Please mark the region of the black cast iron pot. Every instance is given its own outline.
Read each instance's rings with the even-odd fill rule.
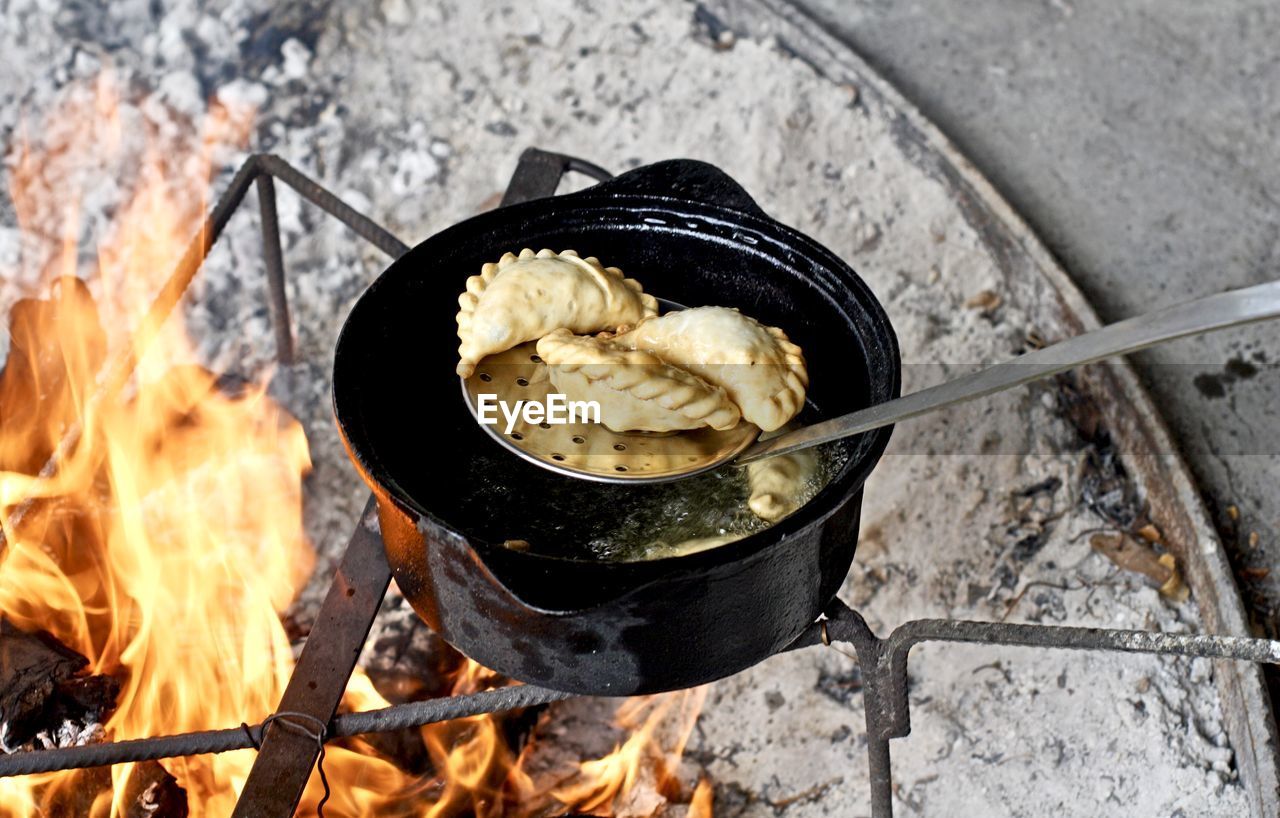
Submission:
[[[675,486],[611,486],[555,475],[509,454],[476,425],[461,396],[455,369],[457,298],[466,277],[510,249],[570,248],[620,267],[656,295],[686,305],[728,305],[786,331],[805,351],[812,381],[803,422],[833,416],[899,396],[900,362],[895,335],[881,305],[854,271],[818,243],[766,216],[742,188],[718,169],[702,162],[675,160],[642,167],[580,192],[502,207],[443,230],[398,259],[370,286],[353,309],[337,342],[334,378],[335,411],[350,455],[377,497],[383,537],[397,584],[418,613],[446,640],[476,661],[519,680],[581,694],[628,695],[688,687],[731,675],[779,651],[816,618],[838,590],[855,554],[863,483],[888,443],[889,427],[843,442],[849,459],[815,499],[777,525],[729,545],[682,557],[627,564],[569,557],[583,532],[625,519],[627,509]],[[547,514],[547,497],[572,495],[573,514]],[[503,547],[509,538],[534,542],[533,553]]]

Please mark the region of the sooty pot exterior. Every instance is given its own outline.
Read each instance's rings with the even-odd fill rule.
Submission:
[[[428,518],[403,510],[388,496],[379,497],[379,522],[397,585],[432,629],[475,661],[527,683],[588,695],[634,695],[690,687],[728,676],[753,665],[784,648],[817,616],[837,592],[855,552],[861,501],[860,490],[836,505],[824,519],[799,526],[778,525],[771,545],[732,559],[708,552],[655,562],[606,566],[623,568],[629,588],[616,587],[621,577],[586,566],[567,567],[559,560],[537,567],[538,557],[524,554],[512,559]],[[544,610],[519,598],[498,576],[531,571],[542,574],[542,582],[567,587],[590,582],[611,597],[579,609]]]
[[[806,422],[891,399],[899,393],[900,365],[896,340],[884,311],[861,279],[829,250],[765,215],[735,181],[706,163],[678,160],[640,168],[580,193],[541,199],[485,213],[433,236],[393,264],[363,295],[343,328],[335,358],[334,397],[338,425],[353,461],[377,496],[383,537],[397,584],[418,613],[446,640],[479,663],[522,681],[582,694],[631,695],[693,686],[738,672],[781,650],[818,616],[837,591],[854,557],[864,481],[888,443],[889,428],[843,442],[849,456],[832,480],[812,501],[775,526],[731,544],[682,557],[623,563],[570,559],[502,546],[554,491],[596,491],[581,481],[552,474],[508,454],[478,428],[460,398],[453,372],[453,315],[463,276],[507,249],[550,247],[597,255],[640,279],[649,291],[681,303],[733,305],[765,322],[783,327],[806,350],[812,380]],[[491,457],[516,489],[496,496],[471,475],[475,465]]]

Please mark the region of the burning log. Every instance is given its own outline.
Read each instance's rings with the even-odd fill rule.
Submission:
[[[710,818],[712,793],[698,766],[682,756],[706,694],[706,687],[618,702],[606,699],[574,699],[551,705],[542,716],[521,759],[525,785],[516,794],[522,816],[556,815],[567,806],[573,814],[611,815],[615,818],[644,818],[686,815],[691,817]]]
[[[187,793],[167,770],[157,762],[145,762],[135,767],[126,787],[124,801],[128,805],[124,811],[124,818],[185,818],[189,813]]]
[[[117,813],[122,818],[186,818],[189,813],[187,793],[158,761],[148,761],[135,764],[124,789],[121,812]],[[103,802],[107,800],[113,785],[111,767],[100,767],[73,771],[67,774],[66,785],[53,792],[42,814],[56,818],[72,818],[100,814]]]
[[[0,616],[0,749],[7,753],[23,750],[82,745],[101,738],[103,724],[114,708],[120,684],[110,676],[81,674],[89,662],[84,656],[62,644],[46,631],[25,632]]]

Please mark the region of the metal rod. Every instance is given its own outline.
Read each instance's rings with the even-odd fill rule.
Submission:
[[[905,698],[906,676],[899,680],[887,671],[885,643],[874,634],[861,616],[836,599],[828,614],[829,620],[817,624],[821,642],[829,646],[832,640],[847,642],[854,647],[859,668],[863,670],[863,701],[866,730],[869,784],[872,818],[892,818],[892,777],[889,741],[892,736],[891,726],[894,720],[894,703],[898,696],[898,683]]]
[[[333,735],[341,736],[397,730],[473,716],[542,705],[575,697],[576,694],[530,685],[517,685],[472,694],[413,702],[371,711],[340,715],[333,720]]]
[[[893,812],[892,794],[893,795],[889,738],[872,738],[871,724],[868,724],[867,745],[869,782],[870,786],[870,802],[872,818],[892,818]]]
[[[1221,658],[1280,665],[1280,641],[1247,637],[1183,634],[1046,625],[926,619],[907,622],[895,629],[885,641],[893,660],[904,662],[911,647],[926,641],[958,642],[1017,646],[1099,650],[1208,658]]]
[[[408,245],[371,219],[352,208],[324,187],[299,171],[277,156],[269,154],[257,154],[255,159],[262,170],[286,184],[309,201],[340,221],[393,259],[399,258],[410,249]]]
[[[264,173],[257,176],[256,184],[259,201],[268,299],[275,340],[277,361],[283,365],[291,365],[295,359],[293,335],[287,297],[283,256],[279,226],[274,183],[270,174]]]
[[[375,499],[371,496],[354,532],[276,711],[302,714],[326,725],[332,720],[391,579],[391,575],[378,528]],[[307,734],[273,725],[265,730],[259,753],[232,814],[234,818],[253,816],[291,816],[300,800],[320,749],[318,743]]]
[[[915,645],[927,641],[962,642],[997,645],[1095,650],[1224,659],[1269,664],[1280,664],[1280,641],[1250,637],[1185,634],[1048,625],[954,620],[924,619],[906,622],[896,628],[883,642],[896,661]],[[856,623],[866,624],[858,613],[836,598],[827,613],[826,629],[831,640],[856,644],[852,629]],[[794,650],[822,643],[823,626],[821,622],[805,630],[786,650]]]
[[[92,744],[83,746],[0,755],[0,777],[6,777],[187,756],[221,753],[255,747],[262,743],[262,726],[260,722],[247,728],[229,728],[158,737]],[[336,738],[415,727],[478,715],[535,706],[570,698],[571,694],[534,686],[519,685],[471,694],[396,705],[372,711],[339,715],[331,721],[326,736]]]

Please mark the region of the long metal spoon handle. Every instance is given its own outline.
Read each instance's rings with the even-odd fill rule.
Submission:
[[[1280,317],[1280,280],[1213,295],[1127,319],[959,378],[884,403],[812,425],[754,444],[735,460],[740,464],[799,450],[871,430],[948,406],[995,393],[1105,358],[1122,355],[1177,338]]]

